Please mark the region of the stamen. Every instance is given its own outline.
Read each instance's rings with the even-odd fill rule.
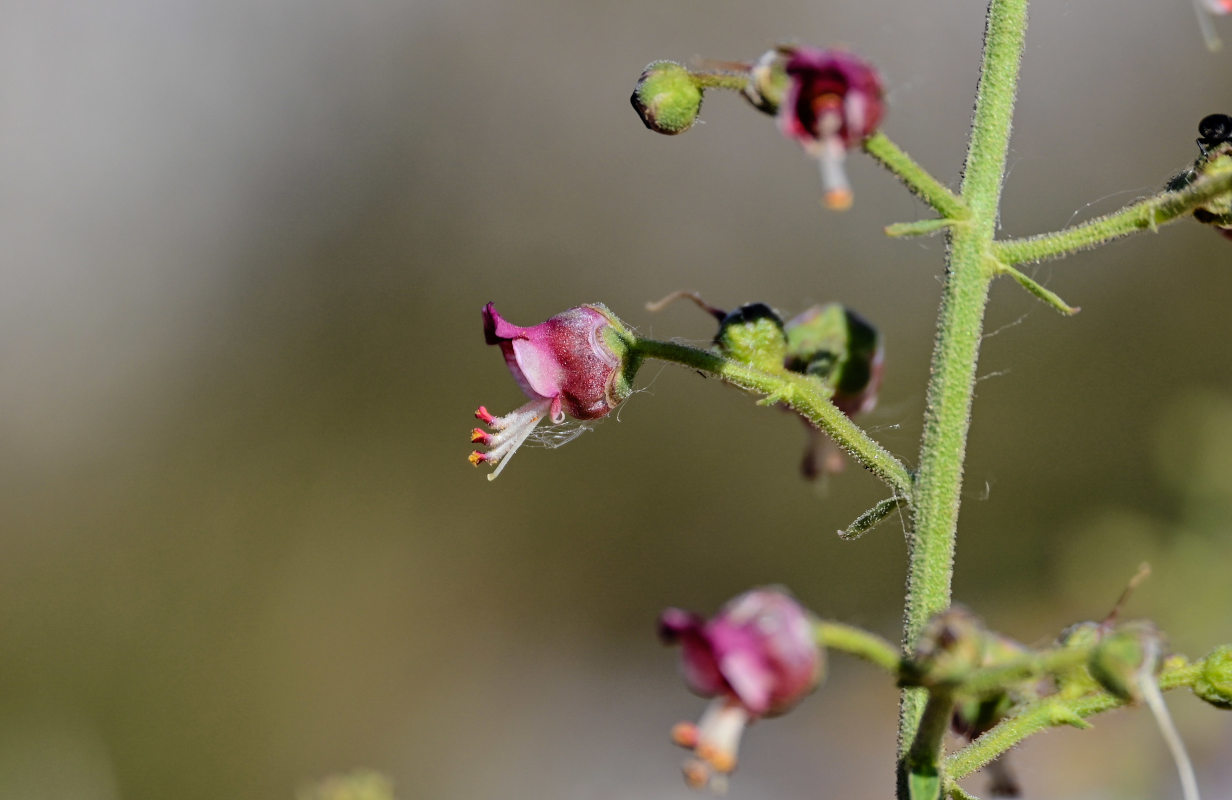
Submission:
[[[730,773],[736,769],[739,742],[743,731],[749,721],[748,711],[739,703],[726,698],[717,698],[709,706],[698,724],[699,739],[695,751],[696,755],[719,773]]]
[[[824,194],[824,203],[827,208],[840,211],[849,209],[853,202],[853,193],[844,169],[845,150],[838,135],[831,135],[819,142],[816,152]]]
[[[472,442],[481,442],[490,448],[485,454],[475,450],[468,458],[475,466],[481,462],[496,464],[496,469],[486,477],[493,481],[500,473],[516,451],[528,438],[553,405],[553,399],[539,398],[502,417],[495,417],[482,406],[476,411],[476,417],[488,424],[496,433],[491,435],[477,428],[472,431]]]
[[[696,759],[687,759],[682,766],[682,772],[687,786],[692,789],[699,790],[704,788],[709,784],[711,777],[711,770],[705,763]]]
[[[685,749],[692,750],[697,746],[699,736],[697,725],[691,722],[683,721],[675,724],[671,731],[671,738],[674,744]]]

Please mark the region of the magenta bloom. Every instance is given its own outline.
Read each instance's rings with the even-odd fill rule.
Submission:
[[[513,377],[530,401],[510,414],[498,418],[481,406],[474,415],[492,430],[473,429],[471,441],[488,447],[487,452],[473,451],[468,459],[474,464],[490,463],[499,465],[489,478],[494,480],[511,457],[546,416],[555,424],[563,422],[566,414],[583,421],[603,417],[631,393],[632,366],[625,345],[629,333],[603,305],[585,305],[572,308],[532,327],[520,327],[507,322],[489,302],[483,309],[484,331],[487,344],[499,345]]]
[[[691,612],[673,608],[664,611],[659,620],[660,637],[667,643],[681,643],[683,676],[690,689],[701,696],[714,698],[699,723],[680,722],[673,728],[673,741],[695,753],[684,765],[685,780],[696,789],[707,786],[721,791],[727,775],[735,769],[740,737],[746,725],[759,718],[787,712],[818,685],[824,672],[824,654],[817,644],[812,617],[794,599],[780,589],[765,588],[749,591],[731,600],[709,622]]]
[[[875,131],[884,113],[883,90],[880,78],[873,67],[855,55],[841,51],[798,48],[791,52],[785,67],[789,82],[787,97],[778,110],[779,127],[785,135],[800,142],[808,154],[818,159],[827,207],[846,210],[852,203],[852,192],[843,168],[845,151],[855,146]]]

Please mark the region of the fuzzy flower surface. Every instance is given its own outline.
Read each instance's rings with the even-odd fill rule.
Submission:
[[[845,51],[796,48],[791,51],[784,68],[789,80],[787,95],[778,110],[778,123],[783,134],[800,142],[808,154],[818,160],[827,207],[844,210],[852,204],[853,195],[843,167],[845,151],[856,146],[875,131],[884,114],[883,87],[877,71],[863,59]]]
[[[583,305],[566,310],[535,326],[521,327],[506,321],[489,302],[482,311],[486,343],[499,346],[512,376],[530,401],[512,412],[498,418],[481,405],[474,415],[490,429],[473,428],[471,441],[488,449],[470,453],[471,464],[489,463],[497,466],[488,479],[494,479],[544,418],[558,425],[568,416],[581,420],[597,419],[606,415],[631,393],[631,379],[636,366],[625,345],[629,335],[617,318],[603,305]]]
[[[779,715],[791,709],[818,685],[824,673],[824,653],[816,643],[813,617],[783,590],[760,587],[733,598],[709,621],[690,611],[670,607],[659,618],[659,633],[664,642],[682,646],[682,671],[686,683],[694,693],[713,699],[698,723],[680,722],[672,730],[673,741],[694,754],[682,765],[686,781],[692,788],[709,788],[720,793],[725,787],[727,777],[736,767],[739,742],[744,729],[758,718]]]

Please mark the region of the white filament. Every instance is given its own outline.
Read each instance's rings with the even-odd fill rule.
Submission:
[[[530,402],[509,414],[491,421],[488,426],[499,432],[488,440],[489,449],[486,454],[486,461],[497,465],[495,470],[486,477],[489,481],[494,480],[505,467],[519,447],[524,443],[544,417],[550,408],[551,400],[539,399]]]
[[[1144,662],[1144,668],[1138,679],[1138,684],[1144,701],[1155,717],[1157,725],[1172,755],[1177,767],[1182,787],[1182,796],[1184,800],[1200,800],[1198,787],[1193,767],[1183,742],[1174,724],[1153,673],[1153,668],[1157,658],[1157,646],[1150,647]]]

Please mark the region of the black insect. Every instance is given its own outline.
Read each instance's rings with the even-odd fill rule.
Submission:
[[[1201,120],[1198,127],[1200,136],[1196,141],[1203,157],[1207,156],[1209,149],[1216,147],[1224,143],[1232,142],[1232,115],[1218,113],[1208,115]]]

